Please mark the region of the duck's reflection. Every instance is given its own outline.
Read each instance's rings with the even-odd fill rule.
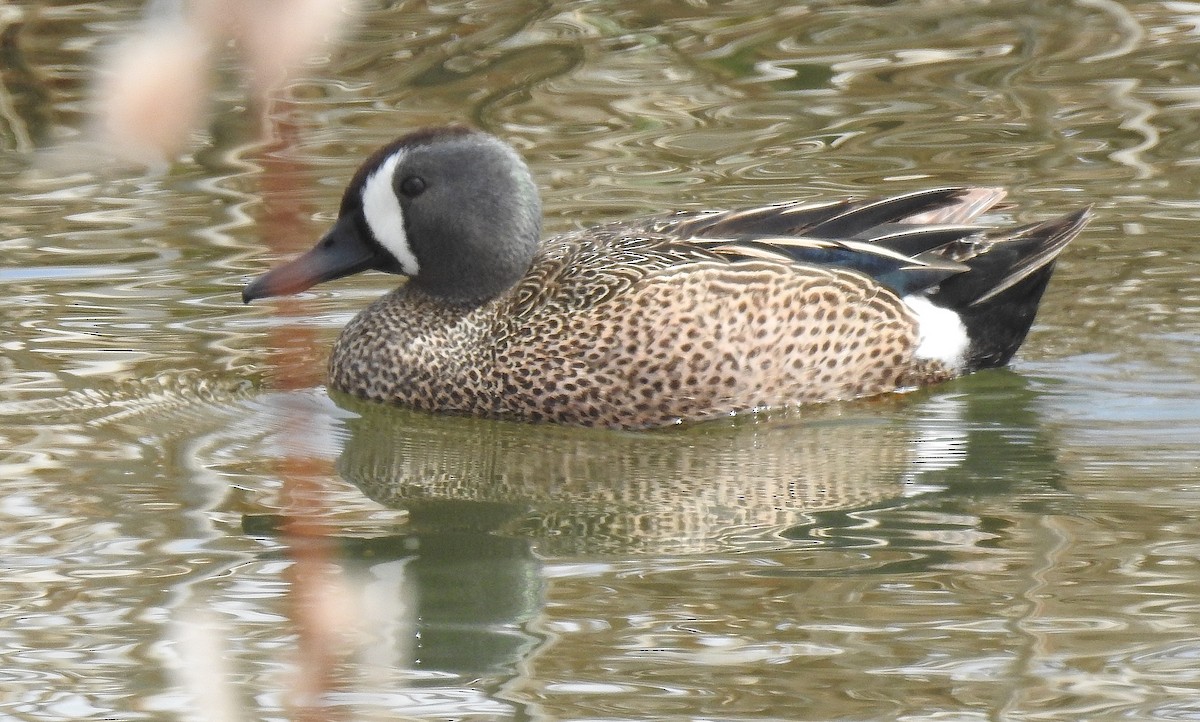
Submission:
[[[451,526],[530,540],[540,554],[550,556],[641,553],[688,554],[717,549],[735,540],[806,522],[814,512],[869,506],[904,495],[936,446],[890,403],[825,408],[804,416],[738,419],[664,431],[628,433],[434,416],[338,398],[360,417],[347,421],[352,433],[339,462],[339,472],[377,502],[410,511],[414,530]],[[941,424],[936,468],[957,462],[962,444],[946,435],[953,425]]]
[[[408,521],[395,536],[345,542],[346,564],[379,589],[403,587],[412,629],[403,641],[405,665],[479,678],[501,679],[517,673],[521,661],[541,643],[527,624],[543,610],[547,561],[635,562],[639,555],[695,555],[804,545],[816,548],[858,544],[869,532],[878,546],[887,544],[887,517],[890,507],[937,503],[945,495],[1004,493],[997,480],[1053,479],[1053,449],[1040,435],[1033,394],[1018,374],[997,372],[910,396],[823,408],[794,415],[737,419],[657,432],[623,433],[434,416],[340,398],[335,401],[357,416],[346,421],[350,434],[338,464],[340,473],[378,503],[408,511]],[[875,528],[864,531],[862,513],[867,510]]]

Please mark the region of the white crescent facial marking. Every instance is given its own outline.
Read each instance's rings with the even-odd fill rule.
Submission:
[[[419,270],[419,264],[408,241],[401,206],[393,190],[393,178],[396,168],[405,155],[405,150],[399,150],[387,158],[366,180],[361,193],[363,213],[367,224],[377,240],[399,263],[402,271],[409,276],[416,276]]]
[[[917,315],[919,338],[918,346],[914,354],[915,358],[941,361],[951,368],[962,368],[969,343],[969,337],[959,315],[951,310],[934,305],[928,298],[914,294],[904,297],[903,301]]]

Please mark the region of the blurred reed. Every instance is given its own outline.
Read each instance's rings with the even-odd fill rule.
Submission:
[[[298,177],[294,153],[282,152],[296,146],[300,129],[286,121],[284,87],[289,77],[345,30],[352,13],[351,0],[153,0],[135,29],[107,50],[96,75],[94,141],[122,160],[162,170],[184,152],[209,107],[215,65],[223,48],[234,47],[250,106],[261,115],[264,137],[259,156],[263,210],[259,225],[263,244],[280,253],[290,251],[286,240],[314,236],[313,228],[298,228],[312,213],[295,199],[304,196],[292,187]],[[284,442],[289,454],[278,469],[284,483],[283,540],[290,556],[288,613],[297,635],[293,678],[286,683],[288,711],[293,720],[330,719],[331,713],[321,699],[336,687],[334,670],[354,647],[355,596],[333,560],[321,480],[331,475],[326,463],[298,452],[305,444]],[[222,636],[218,619],[185,613],[174,636],[180,659],[180,684],[195,696],[195,713],[204,720],[224,722],[245,718],[221,646],[212,640]],[[271,333],[275,384],[282,389],[310,388],[322,382],[314,370],[283,362],[294,351],[299,355],[314,342],[311,330],[297,324],[280,324]],[[301,408],[286,410],[284,436],[299,440],[309,433],[310,421]],[[283,299],[275,307],[280,317],[304,316],[301,300]]]

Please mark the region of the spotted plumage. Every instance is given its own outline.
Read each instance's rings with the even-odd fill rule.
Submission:
[[[346,191],[337,224],[313,251],[247,285],[245,299],[298,291],[316,283],[371,268],[410,275],[410,281],[370,305],[343,330],[330,359],[330,386],[360,397],[435,411],[593,426],[643,428],[765,408],[856,398],[921,386],[1008,361],[1024,339],[1058,254],[1086,222],[1087,211],[1025,227],[996,232],[972,223],[1005,196],[999,189],[937,189],[875,200],[808,204],[789,203],[737,211],[671,214],[597,227],[540,240],[540,205],[531,176],[516,152],[490,135],[460,128],[420,131],[384,147],[363,165]]]

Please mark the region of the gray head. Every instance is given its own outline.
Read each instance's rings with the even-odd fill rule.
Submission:
[[[371,269],[410,276],[414,285],[431,295],[453,303],[479,303],[503,293],[525,275],[540,242],[541,208],[537,188],[526,165],[514,149],[493,136],[459,126],[415,131],[376,151],[357,171],[345,191],[336,223],[312,250],[291,262],[274,269],[252,282],[243,291],[243,300],[297,292],[324,281]]]

